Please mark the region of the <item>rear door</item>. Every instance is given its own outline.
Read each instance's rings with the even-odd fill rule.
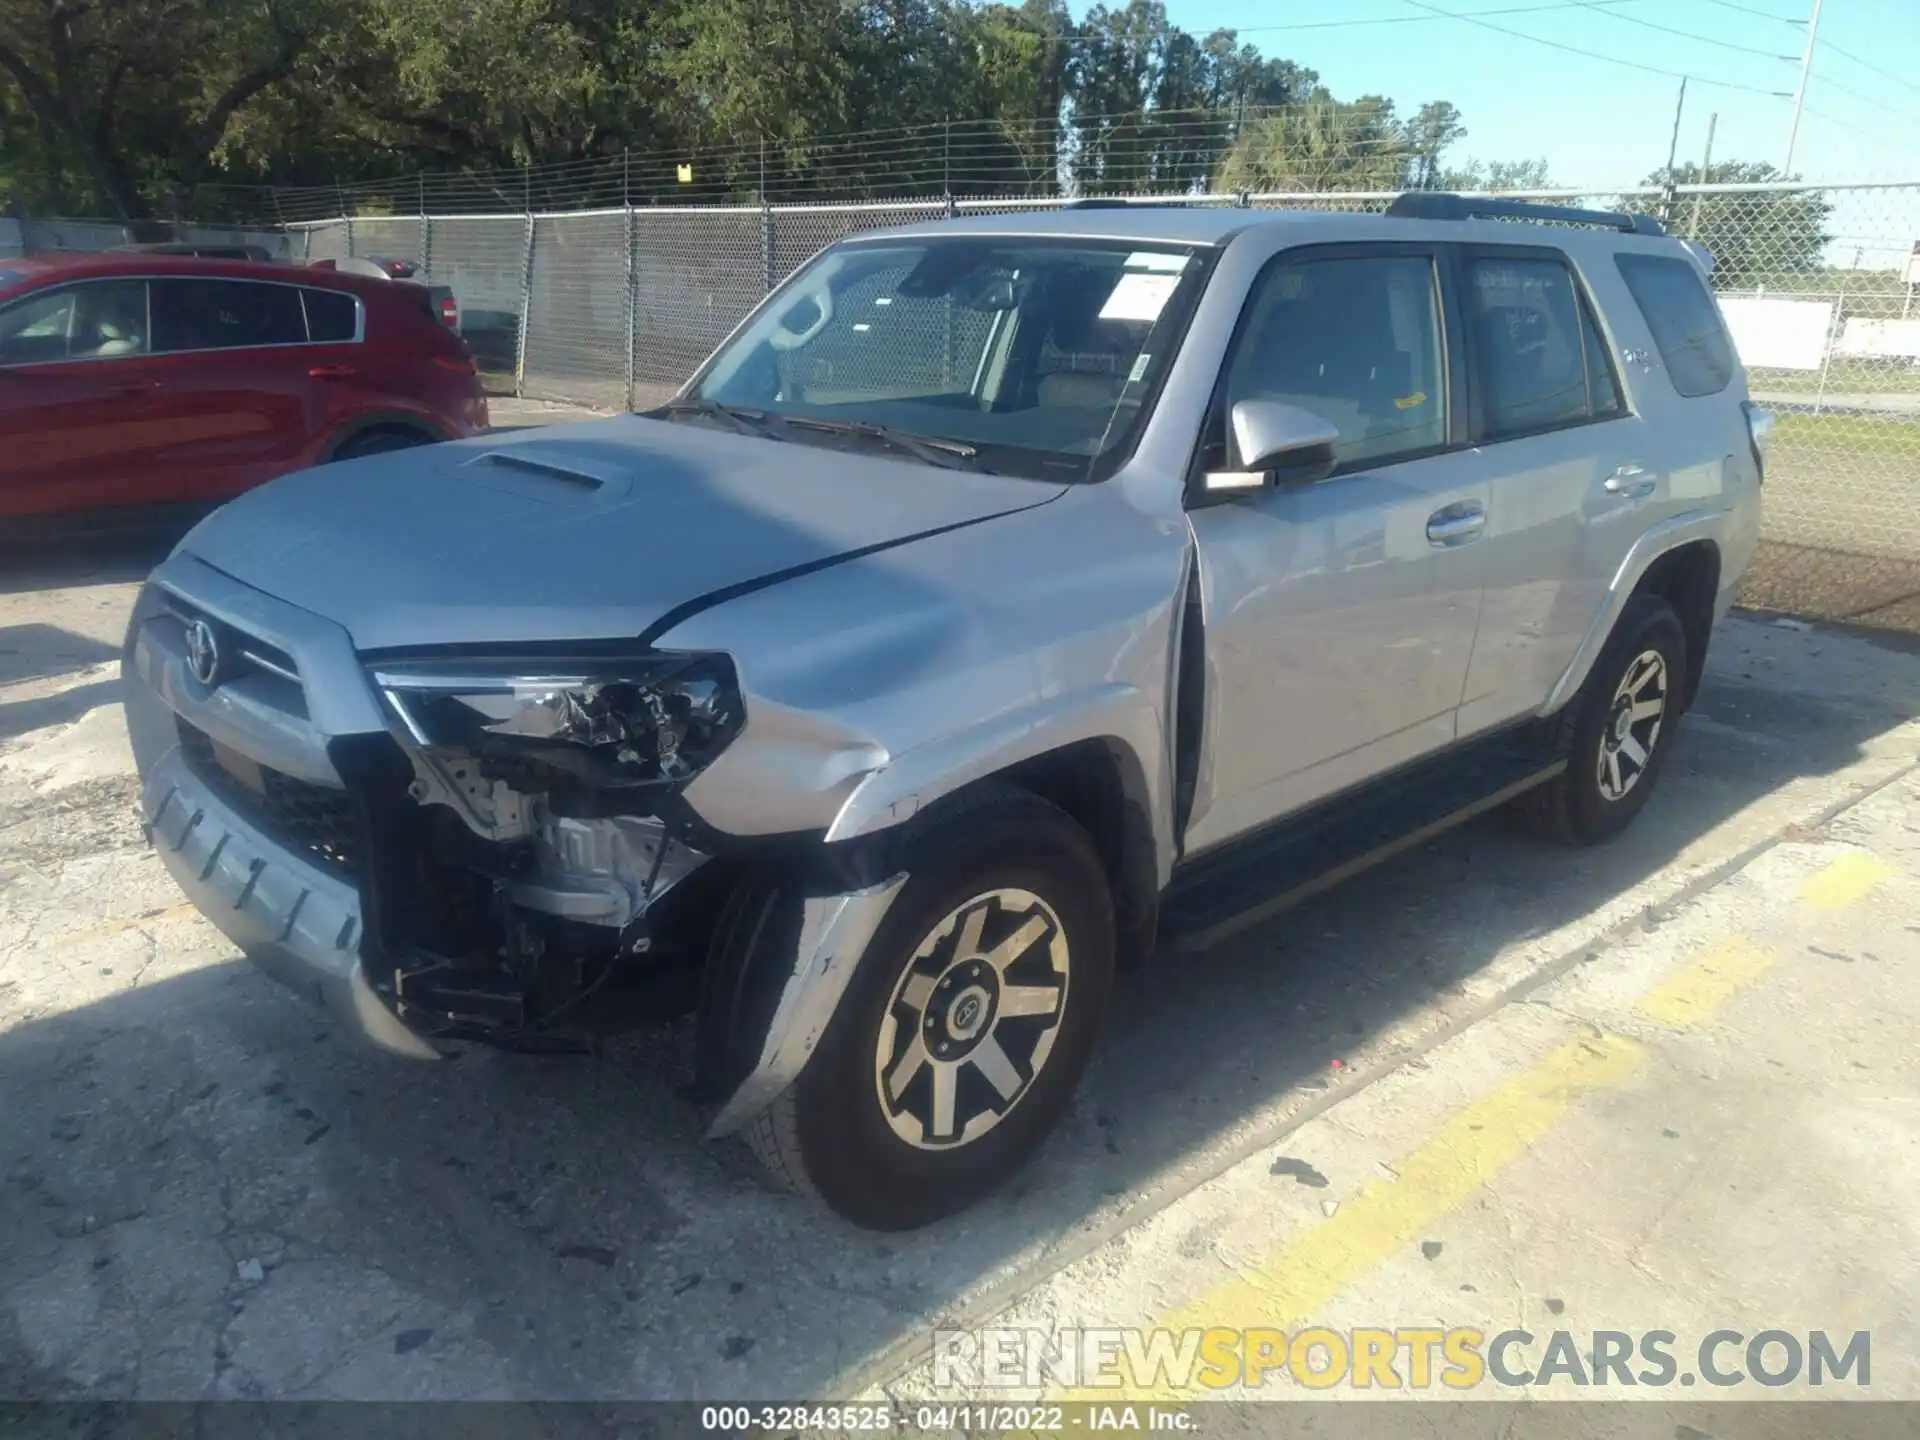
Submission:
[[[1473,246],[1455,250],[1468,355],[1471,423],[1490,489],[1481,616],[1460,715],[1462,737],[1538,711],[1574,657],[1622,559],[1665,501],[1671,484],[1653,451],[1648,426],[1626,406],[1612,347],[1596,323],[1594,305],[1564,251],[1549,246]]]
[[[301,464],[317,420],[311,398],[316,384],[299,286],[230,278],[173,276],[151,280],[155,352],[166,360],[169,430],[165,464],[188,499],[223,500]]]
[[[116,506],[163,503],[180,499],[162,463],[168,440],[164,366],[151,353],[147,282],[141,279],[110,278],[55,285],[20,296],[0,308],[0,515],[71,513]]]

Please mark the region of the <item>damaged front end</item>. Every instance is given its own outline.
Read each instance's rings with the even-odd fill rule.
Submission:
[[[648,653],[636,656],[389,657],[375,662],[371,678],[395,721],[393,734],[337,742],[336,762],[367,810],[370,866],[366,878],[368,977],[407,1026],[431,1041],[469,1040],[528,1051],[580,1050],[600,1031],[691,1002],[701,957],[705,892],[698,882],[713,856],[693,842],[694,821],[680,794],[744,729],[745,712],[732,663],[725,655]]]

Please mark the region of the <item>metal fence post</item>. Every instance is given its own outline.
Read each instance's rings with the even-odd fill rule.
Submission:
[[[761,211],[763,278],[763,294],[771,292],[775,284],[775,238],[773,209],[763,200]]]
[[[530,328],[535,236],[535,216],[529,211],[525,220],[519,318],[514,377],[514,394],[516,398],[523,397],[528,334]]]
[[[426,173],[423,169],[420,176],[419,189],[419,244],[420,252],[419,263],[421,276],[428,283],[432,282],[431,222],[426,203]]]
[[[634,410],[636,381],[635,349],[637,341],[637,269],[635,261],[636,219],[633,207],[628,199],[624,205],[625,265],[625,407],[629,411]]]

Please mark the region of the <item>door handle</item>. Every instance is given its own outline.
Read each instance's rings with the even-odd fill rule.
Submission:
[[[1608,493],[1631,499],[1643,498],[1652,494],[1657,487],[1658,477],[1652,472],[1636,464],[1628,464],[1620,467],[1603,482],[1603,487]]]
[[[352,364],[323,364],[311,366],[308,372],[310,378],[327,380],[353,378],[357,372]]]
[[[1449,547],[1464,544],[1478,538],[1485,528],[1486,518],[1483,507],[1477,502],[1462,502],[1447,506],[1433,513],[1427,522],[1426,534],[1430,542],[1436,546]]]

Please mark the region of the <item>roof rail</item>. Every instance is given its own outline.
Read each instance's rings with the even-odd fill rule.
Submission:
[[[1147,197],[1133,200],[1117,198],[1082,198],[1064,201],[1059,208],[1070,210],[1109,209],[1184,208],[1191,204],[1187,199],[1177,196],[1167,197]]]
[[[1485,218],[1543,221],[1598,226],[1628,233],[1655,236],[1667,234],[1659,220],[1644,214],[1589,209],[1443,192],[1416,191],[1399,194],[1385,212],[1393,217],[1442,220]]]

